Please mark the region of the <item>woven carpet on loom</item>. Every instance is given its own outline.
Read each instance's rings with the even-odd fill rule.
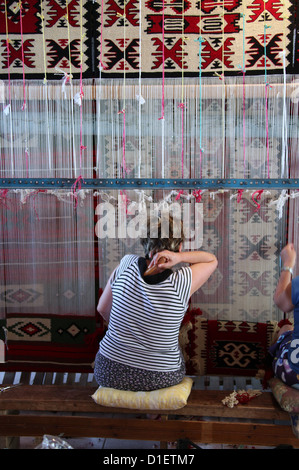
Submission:
[[[7,341],[4,364],[0,364],[0,370],[63,371],[92,372],[92,366],[103,330],[103,323],[97,314],[96,307],[99,295],[98,242],[95,236],[94,225],[94,200],[92,195],[87,195],[84,206],[78,205],[76,212],[71,204],[64,204],[55,196],[47,195],[47,200],[31,199],[25,204],[21,205],[17,194],[11,194],[7,199],[6,204],[0,204],[0,339]]]
[[[102,64],[102,77],[122,77],[125,72],[127,77],[138,77],[140,72],[142,77],[160,77],[163,71],[163,57],[165,77],[192,76],[199,76],[199,36],[205,41],[201,43],[201,67],[203,75],[225,74],[238,75],[245,59],[246,74],[264,74],[266,53],[267,73],[281,73],[283,66],[281,51],[286,50],[286,64],[289,74],[298,71],[298,46],[295,42],[297,0],[274,1],[254,0],[225,0],[221,2],[214,0],[170,0],[163,5],[162,0],[128,0],[124,8],[124,0],[109,0],[102,2],[84,1],[74,0],[68,2],[68,12],[64,0],[48,0],[43,3],[44,24],[42,24],[40,1],[30,0],[22,2],[23,41],[21,35],[20,14],[15,0],[7,0],[7,32],[5,13],[5,0],[0,0],[0,44],[1,76],[6,79],[8,70],[7,45],[6,36],[8,32],[11,78],[22,78],[22,51],[24,56],[24,69],[26,78],[44,78],[44,54],[46,58],[47,79],[59,79],[59,73],[72,73],[75,79],[80,76],[81,48],[82,41],[82,66],[83,78],[98,78]]]
[[[186,316],[182,325],[180,335],[180,342],[185,360],[186,366],[187,374],[192,375],[222,375],[245,376],[256,376],[259,369],[264,367],[268,349],[271,343],[274,331],[274,322],[263,323],[242,321],[212,320],[208,320],[202,316],[199,309],[191,309]]]

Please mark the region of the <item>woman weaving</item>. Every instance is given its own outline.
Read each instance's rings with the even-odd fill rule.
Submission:
[[[292,275],[296,260],[296,252],[292,243],[288,243],[281,252],[282,270],[274,295],[274,300],[277,306],[286,313],[294,311],[294,327],[286,320],[281,323],[285,323],[278,332],[278,338],[275,343],[271,346],[269,351],[272,358],[272,366],[275,375],[285,383],[290,386],[299,389],[299,275],[292,280]]]
[[[134,255],[125,255],[118,266],[112,273],[96,308],[109,325],[105,337],[101,340],[95,363],[94,376],[100,386],[133,391],[150,391],[172,386],[181,382],[185,374],[185,366],[178,340],[180,325],[187,309],[190,296],[205,283],[217,267],[217,258],[212,254],[202,251],[182,252],[183,238],[182,223],[179,237],[175,237],[175,221],[169,216],[169,238],[161,238],[162,220],[158,221],[157,238],[151,237],[151,226],[147,227],[147,237],[140,240],[145,252],[145,258]],[[182,262],[190,265],[174,270],[170,269]],[[152,268],[156,270],[155,274],[145,275],[146,271]]]

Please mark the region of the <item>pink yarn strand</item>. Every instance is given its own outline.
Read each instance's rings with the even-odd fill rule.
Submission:
[[[193,193],[192,193],[197,203],[201,202],[202,196],[202,190],[194,190]]]
[[[181,195],[185,194],[184,193],[183,189],[182,191],[181,189],[175,198],[175,200],[179,201],[178,200],[180,199]]]
[[[244,190],[240,189],[238,189],[237,202],[238,203],[240,203],[242,198],[242,195]]]
[[[182,178],[184,178],[184,110],[185,106],[184,103],[180,103],[177,107],[181,108],[181,121],[182,125],[181,134],[182,134],[181,139],[181,162]]]
[[[83,146],[83,99],[84,95],[83,88],[83,75],[82,66],[82,62],[81,60],[80,71],[80,97],[81,101],[80,112],[80,172],[81,174],[82,162],[82,152],[86,147]]]
[[[266,83],[265,88],[265,98],[266,116],[266,140],[267,158],[267,177],[270,178],[270,167],[269,148],[269,134],[268,115],[268,83]]]
[[[243,159],[244,173],[244,177],[245,179],[246,171],[246,150],[245,139],[245,69],[242,70],[243,76]]]
[[[125,206],[126,211],[126,215],[128,212],[128,199],[127,195],[125,191],[120,190],[120,192],[121,198]]]
[[[257,201],[261,199],[261,196],[263,192],[263,190],[259,190],[255,191],[252,195],[252,199],[253,203],[257,206],[255,211],[258,211],[259,210],[261,206]],[[256,198],[253,196],[257,195]]]
[[[78,197],[77,192],[81,190],[82,186],[82,183],[84,183],[84,180],[82,176],[80,175],[75,181],[75,182],[72,186],[72,192],[73,196],[75,199],[75,209],[77,208],[78,204]]]
[[[125,174],[127,170],[125,156],[125,151],[126,133],[126,118],[125,111],[124,109],[123,118],[123,163],[123,175],[125,178]]]

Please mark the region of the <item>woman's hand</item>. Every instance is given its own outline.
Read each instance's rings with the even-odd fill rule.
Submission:
[[[148,269],[154,266],[156,266],[161,269],[168,269],[172,267],[181,262],[181,257],[179,252],[174,252],[166,250],[163,250],[163,251],[156,253],[153,257],[148,267]],[[164,258],[163,260],[161,259]]]
[[[296,260],[296,251],[295,251],[293,243],[289,243],[282,249],[281,253],[281,257],[282,265],[286,267],[287,266],[293,268],[294,268]]]

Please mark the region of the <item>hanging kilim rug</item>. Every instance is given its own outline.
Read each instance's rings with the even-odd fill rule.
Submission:
[[[268,73],[280,73],[284,70],[283,55],[286,59],[285,65],[288,73],[296,73],[298,62],[296,42],[296,14],[298,0],[209,0],[104,0],[95,2],[91,0],[24,0],[20,2],[13,0],[0,0],[0,77],[6,79],[10,73],[10,78],[37,78],[58,79],[62,72],[79,79],[81,71],[83,78],[98,78],[101,70],[102,77],[159,77],[198,76],[199,72],[207,76],[237,75],[245,68],[247,74],[264,74],[266,68]]]
[[[7,78],[9,72],[12,79],[32,78],[61,79],[66,74],[71,75],[75,78],[79,78],[80,74],[85,78],[95,76],[95,39],[98,35],[96,22],[97,14],[93,1],[79,0],[23,0],[19,2],[12,0],[0,0],[0,58],[1,62],[0,71],[3,78]]]
[[[77,316],[45,315],[11,314],[4,320],[0,320],[0,340],[6,341],[4,331],[7,332],[8,339],[5,349],[5,362],[0,364],[0,371],[23,371],[64,372],[93,373],[93,364],[98,348],[99,341],[104,334],[103,323],[96,325],[96,318]]]
[[[274,324],[270,322],[266,323],[258,322],[215,320],[208,320],[202,316],[200,310],[198,309],[190,312],[186,316],[181,327],[180,338],[180,342],[186,365],[187,374],[192,375],[212,375],[257,376],[258,370],[264,367],[268,350],[271,343],[274,331]]]
[[[204,75],[235,75],[245,68],[247,74],[263,74],[266,67],[268,72],[280,73],[283,68],[282,52],[285,51],[287,69],[292,70],[292,40],[295,27],[295,8],[290,0],[267,1],[261,0],[203,0],[199,1],[183,0],[148,0],[144,1],[130,0],[125,3],[121,0],[107,0],[99,13],[102,29],[100,48],[100,59],[103,69],[103,76],[133,76],[141,71],[142,77],[160,76],[163,72],[166,77],[191,76],[198,76],[199,71]]]

